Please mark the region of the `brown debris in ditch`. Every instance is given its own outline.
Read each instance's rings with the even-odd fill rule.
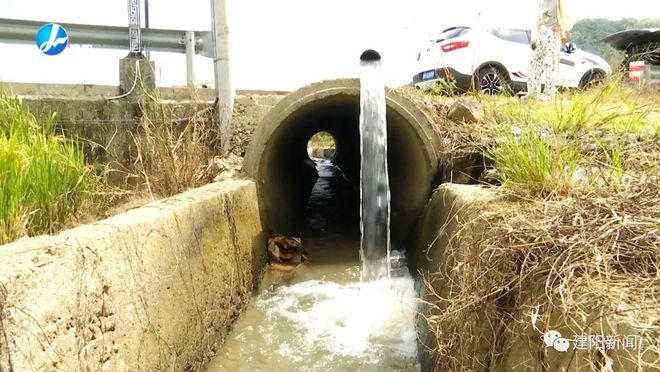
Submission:
[[[291,237],[279,234],[272,234],[268,239],[267,252],[270,265],[274,269],[282,271],[291,271],[298,267],[306,261],[309,261],[309,254],[303,249],[301,239],[298,237]]]

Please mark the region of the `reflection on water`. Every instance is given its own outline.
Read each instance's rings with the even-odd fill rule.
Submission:
[[[414,371],[419,369],[416,358],[416,335],[414,327],[415,293],[412,279],[406,271],[403,255],[392,253],[393,278],[360,284],[360,265],[358,256],[360,240],[359,227],[359,192],[329,161],[316,159],[319,176],[306,211],[307,222],[303,243],[313,259],[310,263],[291,273],[268,271],[257,295],[240,318],[215,358],[208,367],[208,371]]]

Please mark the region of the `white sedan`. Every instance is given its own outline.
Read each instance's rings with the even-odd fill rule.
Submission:
[[[413,84],[417,89],[430,90],[440,84],[452,86],[462,91],[477,90],[487,94],[498,94],[504,92],[518,92],[526,90],[527,77],[532,51],[530,47],[530,30],[506,29],[476,30],[469,27],[451,27],[432,39],[427,47],[417,55],[419,73],[413,75]],[[559,85],[570,88],[582,88],[601,80],[612,71],[609,64],[599,56],[576,49],[574,44],[568,43],[558,51],[559,65]]]

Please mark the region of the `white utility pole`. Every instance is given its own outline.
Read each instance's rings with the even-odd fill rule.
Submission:
[[[211,0],[212,22],[212,29],[214,45],[214,66],[216,94],[218,101],[218,111],[222,150],[223,155],[227,155],[231,147],[231,124],[235,93],[232,84],[231,78],[229,46],[229,27],[227,13],[226,0]]]

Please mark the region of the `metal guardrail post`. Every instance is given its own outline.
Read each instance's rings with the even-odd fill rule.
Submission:
[[[189,87],[193,87],[195,82],[194,75],[194,65],[195,43],[195,37],[194,32],[190,31],[186,31],[185,36],[186,58],[187,84]]]

